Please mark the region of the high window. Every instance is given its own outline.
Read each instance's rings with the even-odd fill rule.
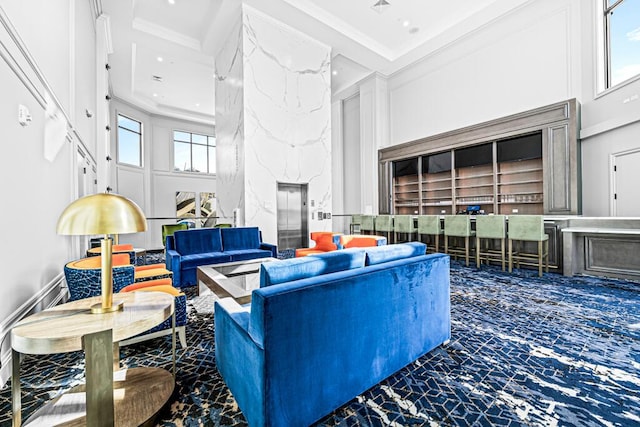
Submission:
[[[142,123],[120,114],[118,114],[117,120],[118,124],[117,145],[117,159],[118,163],[142,167]]]
[[[211,174],[215,174],[215,137],[180,131],[174,131],[174,171],[193,172]]]
[[[612,87],[631,78],[640,74],[640,0],[602,0],[604,13],[605,69],[605,82],[606,88]]]

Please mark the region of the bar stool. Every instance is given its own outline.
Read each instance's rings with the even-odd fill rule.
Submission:
[[[398,233],[407,234],[407,241],[413,241],[413,235],[417,229],[414,222],[413,216],[409,215],[396,215],[393,222],[394,236],[394,242],[398,242]]]
[[[394,230],[393,225],[393,215],[379,215],[375,217],[375,230],[376,234],[382,232],[386,234],[387,241],[391,241],[391,234]]]
[[[464,250],[466,266],[469,267],[470,237],[475,236],[475,232],[471,230],[471,226],[470,217],[467,215],[445,215],[444,218],[445,253],[452,253],[455,255],[462,254],[462,250],[455,248],[449,249],[448,243],[449,237],[463,237],[465,242]]]
[[[546,259],[546,272],[548,273],[549,269],[548,254],[548,243],[549,237],[544,231],[544,220],[542,215],[511,215],[508,219],[508,240],[509,262],[509,272],[512,272],[513,257],[517,263],[517,268],[519,268],[520,260],[530,260],[534,259],[537,261],[539,277],[542,277],[542,269],[543,259]],[[520,241],[530,241],[539,243],[537,244],[537,254],[520,252]],[[512,248],[513,240],[518,241],[518,252],[514,255]]]
[[[362,215],[361,218],[361,226],[360,228],[361,232],[368,232],[363,234],[373,234],[375,231],[375,226],[374,224],[375,216],[369,215]]]
[[[349,233],[352,234],[360,234],[361,232],[362,220],[362,215],[358,214],[355,214],[351,216],[350,230]]]
[[[418,235],[430,235],[435,236],[435,252],[439,252],[439,240],[440,236],[444,234],[444,230],[442,228],[440,218],[438,215],[419,215],[417,221],[417,227]]]
[[[506,223],[506,215],[477,215],[475,221],[476,227],[475,231],[476,235],[476,266],[479,268],[481,264],[481,260],[484,259],[488,262],[492,259],[501,260],[502,271],[505,271],[506,256],[505,255]],[[481,239],[500,240],[500,253],[489,248],[485,251],[482,250]]]

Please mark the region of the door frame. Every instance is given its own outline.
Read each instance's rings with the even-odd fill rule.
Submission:
[[[617,186],[616,177],[617,175],[615,170],[616,164],[616,159],[623,156],[634,154],[640,152],[640,148],[635,148],[623,151],[609,154],[609,175],[610,191],[609,195],[610,203],[610,207],[609,211],[611,216],[616,217],[617,215],[617,199],[613,196],[617,194]]]

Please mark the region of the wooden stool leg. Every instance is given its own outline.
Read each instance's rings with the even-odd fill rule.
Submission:
[[[445,245],[444,249],[446,254],[450,253],[448,251],[448,236],[445,235],[444,238],[444,245]]]
[[[435,251],[438,252],[439,252],[439,234],[436,234],[435,237]]]
[[[501,243],[501,259],[502,271],[505,271],[505,239],[503,238],[500,239]]]
[[[465,259],[466,265],[468,268],[469,264],[469,239],[470,241],[469,236],[465,236]]]
[[[539,277],[542,277],[543,261],[543,242],[539,240],[538,245],[538,263]]]
[[[512,273],[512,239],[508,239],[508,253],[509,251],[508,260],[508,269],[509,273]]]
[[[479,268],[480,268],[481,264],[480,255],[480,249],[479,251],[480,245],[480,238],[476,236],[476,267]]]
[[[549,248],[548,250],[549,244],[549,240],[545,241],[545,245],[546,249],[545,253],[546,257],[546,273],[550,272],[549,271]]]

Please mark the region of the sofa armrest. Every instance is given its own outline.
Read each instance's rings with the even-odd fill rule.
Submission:
[[[261,242],[260,247],[260,249],[266,250],[270,250],[272,252],[272,256],[273,258],[277,258],[278,256],[277,246],[272,244],[266,243]]]
[[[180,284],[181,277],[180,273],[181,261],[181,255],[174,250],[169,250],[168,248],[165,252],[165,264],[167,269],[173,273],[174,287],[176,284]]]
[[[214,316],[215,332],[215,355],[217,368],[227,385],[234,390],[234,397],[250,420],[264,419],[265,378],[264,373],[264,350],[261,344],[256,343],[249,334],[247,329],[250,315],[250,306],[243,307],[230,298],[224,298],[215,302]],[[264,422],[258,422],[257,425],[264,425]]]

